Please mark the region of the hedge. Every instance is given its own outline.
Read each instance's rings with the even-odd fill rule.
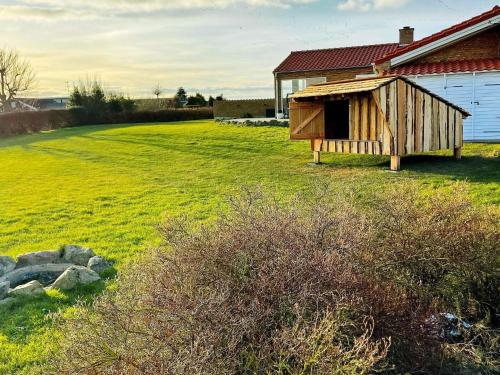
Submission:
[[[209,119],[213,118],[213,112],[212,108],[181,109],[168,109],[157,111],[140,111],[116,113],[107,113],[97,116],[89,114],[82,108],[76,108],[68,110],[58,110],[4,113],[0,115],[0,137],[22,134],[26,134],[67,127],[102,124],[139,123],[184,121],[205,119]]]
[[[71,113],[67,110],[49,110],[51,111],[23,112],[13,112],[0,114],[0,136],[6,136],[20,134],[24,134],[60,128],[66,126],[71,123]]]

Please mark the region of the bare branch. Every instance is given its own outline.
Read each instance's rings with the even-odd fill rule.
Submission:
[[[5,111],[10,109],[9,103],[21,93],[31,89],[34,85],[36,77],[35,73],[31,65],[28,61],[21,59],[18,53],[14,51],[5,49],[0,49],[0,106]]]

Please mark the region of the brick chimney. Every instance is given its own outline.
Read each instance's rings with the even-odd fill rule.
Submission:
[[[414,42],[414,29],[409,26],[406,26],[399,30],[399,44],[400,46],[404,46]]]

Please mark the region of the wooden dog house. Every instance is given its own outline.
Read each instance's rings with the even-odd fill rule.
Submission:
[[[391,156],[391,170],[400,170],[400,156],[424,152],[447,149],[453,149],[455,158],[460,158],[463,139],[463,121],[469,114],[464,110],[403,77],[397,76],[390,76],[326,83],[313,85],[291,96],[290,109],[290,139],[295,140],[310,140],[315,162],[320,163],[320,152],[332,152]]]

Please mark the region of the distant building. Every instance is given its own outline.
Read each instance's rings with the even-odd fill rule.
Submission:
[[[53,98],[17,98],[11,101],[9,111],[32,111],[55,110],[66,109],[69,99],[70,98],[64,97],[55,97]]]

